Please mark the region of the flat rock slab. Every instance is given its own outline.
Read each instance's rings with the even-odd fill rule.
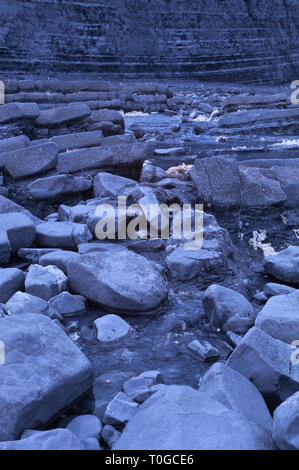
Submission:
[[[74,292],[83,295],[88,299],[100,305],[114,309],[136,312],[140,312],[150,310],[156,308],[166,296],[167,292],[167,287],[160,273],[147,259],[128,250],[118,250],[116,251],[96,253],[86,255],[82,255],[78,258],[72,260],[68,263],[67,267],[70,289]]]
[[[75,248],[78,244],[87,242],[91,240],[92,236],[89,230],[85,224],[80,224],[68,222],[44,222],[46,223],[39,224],[36,228],[36,242],[40,247],[51,248]]]
[[[56,175],[48,177],[44,178],[41,178],[33,182],[28,186],[28,190],[31,197],[35,200],[52,200],[59,199],[67,195],[75,194],[86,191],[90,189],[92,185],[92,181],[89,179],[81,177],[75,177],[71,175]]]
[[[72,122],[84,119],[90,116],[91,112],[89,108],[86,104],[70,104],[72,105],[53,108],[42,111],[39,116],[35,123],[39,127],[55,127],[65,123]]]
[[[0,154],[14,150],[17,150],[26,147],[30,144],[30,141],[28,137],[24,135],[13,137],[6,139],[4,139],[0,141]]]
[[[1,105],[0,110],[0,124],[3,124],[19,120],[26,119],[35,120],[39,116],[40,112],[38,105],[34,103],[10,103]]]
[[[102,131],[91,131],[89,132],[83,132],[68,134],[61,135],[52,137],[50,141],[55,143],[58,146],[59,152],[76,149],[77,148],[86,148],[101,145],[102,139]]]
[[[62,329],[46,316],[27,313],[17,316],[10,316],[0,320],[0,340],[5,344],[5,364],[0,367],[0,441],[15,440],[27,429],[32,429],[45,425],[91,388],[93,380],[92,368],[89,361],[67,336]]]
[[[299,286],[299,246],[291,246],[284,250],[273,256],[269,256],[265,257],[264,264],[265,270],[279,280],[288,283],[293,283]]]
[[[179,449],[194,450],[246,450],[273,449],[271,433],[238,413],[229,409],[222,404],[209,398],[203,399],[203,395],[190,387],[173,385],[166,387],[154,394],[139,407],[127,425],[124,431],[114,446],[112,450],[158,450],[175,450]]]
[[[58,148],[56,144],[52,143],[42,143],[44,144],[31,146],[18,150],[6,153],[5,156],[5,167],[10,176],[14,179],[19,179],[34,175],[56,167],[57,161]]]

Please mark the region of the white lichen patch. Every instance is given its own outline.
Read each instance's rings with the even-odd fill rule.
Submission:
[[[256,230],[258,231],[253,231],[253,237],[249,240],[249,244],[256,250],[260,249],[261,250],[263,251],[264,256],[269,256],[276,255],[277,253],[274,249],[270,243],[264,243],[267,238],[267,231],[265,230]]]

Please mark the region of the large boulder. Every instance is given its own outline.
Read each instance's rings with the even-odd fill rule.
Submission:
[[[212,326],[220,329],[225,332],[230,331],[241,334],[245,333],[254,323],[255,315],[253,308],[249,301],[241,294],[233,290],[214,283],[206,291],[202,301],[205,312]]]
[[[299,246],[291,246],[286,249],[281,251],[277,254],[273,256],[269,256],[265,257],[264,264],[265,270],[279,280],[288,283],[299,284]]]
[[[0,214],[0,265],[4,265],[8,263],[12,253],[16,253],[21,248],[31,246],[35,238],[35,232],[36,232],[34,223],[26,214],[15,212],[10,212],[8,213]]]
[[[82,103],[83,104],[71,104],[71,105],[52,108],[41,111],[39,116],[35,122],[38,127],[44,127],[49,128],[59,126],[63,124],[70,123],[84,119],[90,116],[91,112],[88,106]]]
[[[199,392],[210,398],[215,400],[222,404],[228,408],[241,414],[249,420],[270,431],[272,431],[273,422],[270,413],[262,396],[256,387],[245,377],[223,363],[218,362],[211,366],[199,383]]]
[[[272,410],[282,402],[298,390],[299,384],[299,364],[292,364],[291,360],[293,349],[290,345],[274,338],[255,326],[249,330],[238,345],[228,360],[228,365],[232,368],[252,381],[262,394],[268,406]]]
[[[38,179],[28,185],[28,190],[31,197],[35,200],[51,200],[60,199],[66,195],[75,194],[86,191],[90,189],[92,185],[92,180],[82,177],[75,177],[71,175],[56,175],[52,176]]]
[[[81,224],[66,222],[46,222],[41,224],[37,225],[36,230],[36,242],[40,247],[55,248],[75,248],[78,244],[90,241],[93,238],[88,228],[85,224]]]
[[[0,442],[0,450],[6,450],[17,451],[22,450],[31,451],[41,450],[39,451],[76,450],[85,450],[84,445],[74,433],[67,429],[55,429],[48,431],[35,431],[29,430],[24,433],[24,437],[19,440],[4,442]]]
[[[25,148],[9,152],[5,154],[5,167],[11,177],[16,180],[37,174],[56,167],[58,161],[57,157],[58,151],[58,146],[54,143],[41,143],[43,144],[26,147]]]
[[[167,287],[159,271],[147,259],[128,250],[119,250],[108,252],[99,252],[81,256],[70,261],[67,266],[67,270],[70,288],[73,292],[81,294],[91,301],[111,309],[139,312],[150,310],[156,308],[166,296],[167,292]]]
[[[281,404],[274,412],[274,424],[273,435],[276,445],[282,450],[299,450],[299,391],[298,391]]]
[[[122,434],[114,446],[113,450],[199,450],[250,450],[273,449],[271,434],[266,429],[247,419],[239,413],[230,409],[213,399],[207,397],[203,400],[203,395],[190,387],[173,385],[166,387],[157,392],[144,402],[130,420]]]
[[[255,325],[266,332],[273,337],[290,344],[294,340],[299,339],[299,289],[294,292],[286,295],[277,295],[269,299],[264,307],[259,313],[256,319]]]
[[[227,209],[240,206],[240,180],[237,160],[230,158],[218,156],[195,160],[197,161],[190,170],[190,174],[198,193],[198,196],[201,202],[208,203],[219,209]]]
[[[46,316],[28,313],[18,316],[14,315],[0,319],[0,339],[5,345],[5,364],[0,367],[0,441],[17,440],[26,429],[32,429],[44,426],[52,419],[56,417],[67,407],[71,405],[92,387],[93,377],[91,364],[83,354],[66,335],[62,329]]]

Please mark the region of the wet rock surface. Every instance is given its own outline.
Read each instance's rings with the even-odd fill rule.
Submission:
[[[5,363],[0,365],[0,381],[3,385],[3,409],[0,413],[0,449],[215,449],[263,449],[299,447],[294,426],[298,410],[299,371],[294,341],[298,340],[298,251],[299,247],[298,162],[298,108],[291,103],[286,87],[251,87],[226,84],[194,84],[168,87],[165,83],[37,80],[8,82],[6,118],[0,119],[0,267],[0,340],[5,344]],[[195,224],[202,219],[203,227],[196,226],[200,244],[186,236],[176,237],[175,207],[189,209],[191,225],[186,234],[194,235]],[[169,219],[157,218],[151,207],[158,204],[171,209]],[[134,237],[123,236],[123,209],[127,210],[125,223]],[[24,378],[30,375],[32,383],[24,388]],[[11,415],[6,400],[18,410]],[[9,382],[13,390],[6,394]]]

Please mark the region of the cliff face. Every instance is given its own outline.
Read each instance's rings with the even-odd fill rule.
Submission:
[[[248,82],[266,80],[281,81],[297,79],[296,70],[299,63],[299,15],[298,0],[102,0],[98,1],[78,0],[0,0],[0,70],[19,70],[28,72],[47,71],[98,72],[102,74],[143,75],[187,75],[209,80],[238,80]]]

